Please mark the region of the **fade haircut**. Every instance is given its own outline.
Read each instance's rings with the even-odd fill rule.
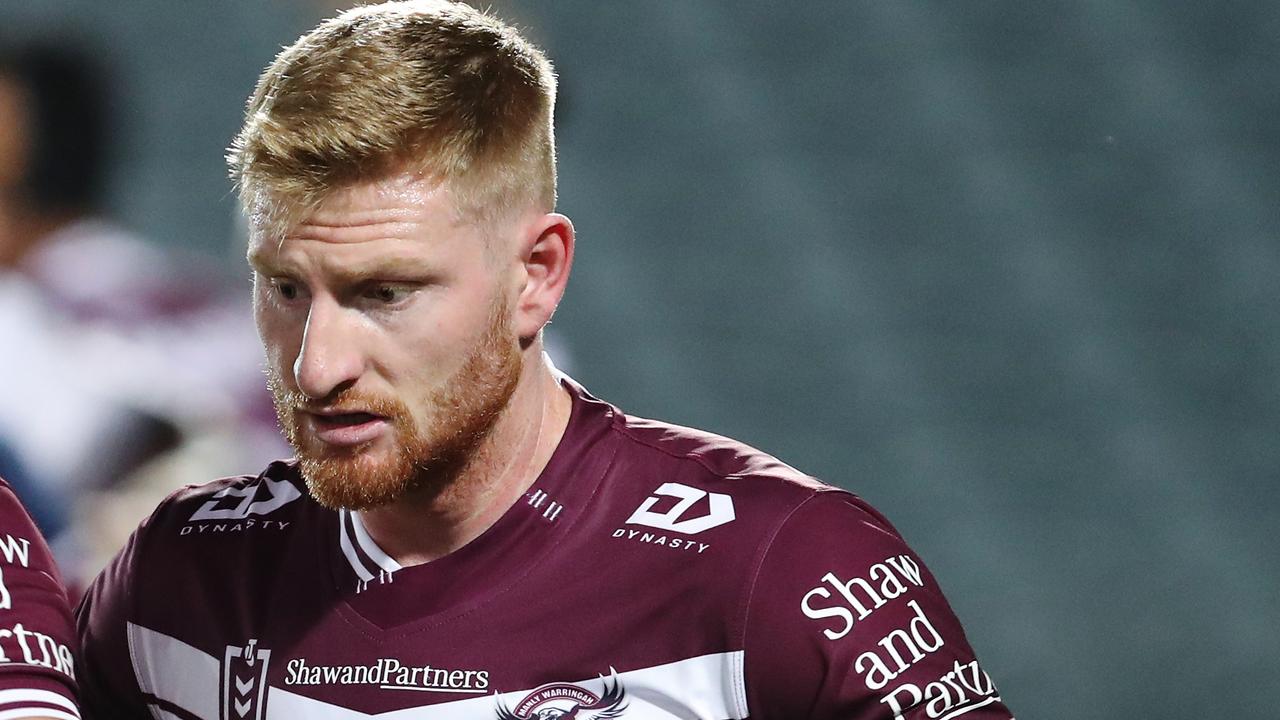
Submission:
[[[247,107],[244,125],[231,146],[227,159],[252,229],[280,234],[338,189],[406,170],[438,182],[448,182],[462,221],[486,222],[532,206],[549,213],[554,207],[556,187],[554,137],[551,123],[557,82],[546,55],[501,21],[464,4],[439,0],[410,0],[355,8],[326,21],[281,52],[261,76]]]

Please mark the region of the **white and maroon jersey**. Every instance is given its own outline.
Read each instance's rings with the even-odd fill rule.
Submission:
[[[80,717],[77,707],[73,646],[74,637],[68,600],[50,551],[22,504],[7,483],[0,478],[0,718],[47,717],[62,720],[74,720]]]
[[[356,513],[329,511],[311,500],[294,463],[275,463],[260,474],[180,491],[157,510],[88,592],[77,614],[83,654],[82,699],[86,717],[174,720],[418,719],[460,720],[641,719],[1009,718],[995,687],[978,662],[935,580],[888,522],[857,497],[806,477],[767,455],[722,437],[630,416],[568,384],[575,398],[567,431],[544,471],[524,496],[482,535],[445,558],[403,569],[375,544]]]

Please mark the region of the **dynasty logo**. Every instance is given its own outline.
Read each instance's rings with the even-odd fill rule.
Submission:
[[[708,550],[711,544],[676,535],[693,536],[734,521],[736,516],[732,498],[726,494],[710,492],[683,484],[668,482],[658,487],[626,520],[625,525],[652,528],[660,532],[649,531],[620,527],[613,531],[612,537],[637,542],[668,547],[674,550],[693,551],[698,555]],[[663,511],[654,510],[661,504],[669,502],[670,497],[677,500]],[[705,499],[706,511],[701,511],[693,507]]]
[[[732,500],[729,495],[708,492],[701,489],[678,483],[668,482],[660,486],[627,520],[626,524],[639,525],[687,535],[694,535],[733,521],[736,516]],[[690,516],[689,510],[704,497],[709,501],[706,513]],[[654,512],[653,508],[665,498],[678,498],[677,502],[664,512]]]
[[[259,481],[249,483],[242,487],[230,486],[216,493],[191,516],[188,522],[194,522],[214,520],[242,520],[254,515],[266,515],[301,497],[301,493],[293,484],[286,480],[276,480],[264,477]]]
[[[567,683],[554,683],[541,686],[530,692],[515,705],[514,711],[508,708],[501,699],[497,699],[496,717],[500,720],[604,720],[621,717],[627,708],[625,690],[612,668],[609,679],[601,676],[604,687],[600,696],[578,685]]]

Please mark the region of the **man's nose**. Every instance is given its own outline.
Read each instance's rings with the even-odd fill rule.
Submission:
[[[364,371],[364,354],[355,336],[356,326],[344,316],[346,311],[331,299],[315,296],[310,307],[301,346],[293,368],[298,389],[309,398],[319,400],[355,382]]]

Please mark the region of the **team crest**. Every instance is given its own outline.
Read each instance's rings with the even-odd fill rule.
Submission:
[[[498,698],[496,712],[498,720],[602,720],[621,717],[627,708],[625,690],[615,672],[611,671],[609,679],[602,676],[604,687],[600,696],[578,685],[567,683],[555,683],[543,685],[533,690],[518,702],[512,711]]]
[[[257,639],[252,639],[245,647],[227,646],[222,668],[221,720],[262,720],[265,716],[268,664],[271,650],[257,648]]]

